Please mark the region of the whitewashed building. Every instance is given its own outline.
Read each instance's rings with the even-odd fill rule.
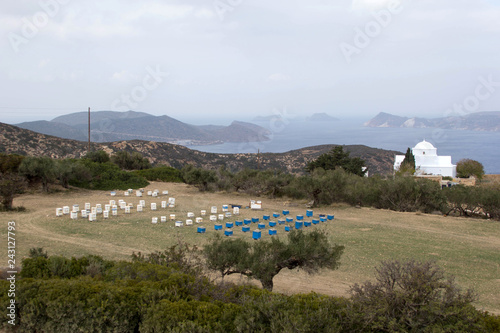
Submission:
[[[424,140],[418,143],[412,150],[412,152],[415,158],[416,175],[439,175],[443,176],[456,177],[456,165],[452,165],[451,156],[437,156],[437,149],[429,142]],[[398,170],[406,155],[395,155],[394,171]]]

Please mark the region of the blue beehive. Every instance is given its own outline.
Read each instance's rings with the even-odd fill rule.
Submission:
[[[252,217],[251,221],[253,222],[251,223],[255,223],[259,222],[259,218],[255,217]]]
[[[254,230],[252,234],[252,238],[255,240],[257,240],[261,238],[261,231],[259,230]]]
[[[226,228],[233,228],[234,224],[235,223],[230,222],[226,222]]]
[[[318,219],[312,219],[312,223],[316,225],[317,224],[319,224],[320,220]]]
[[[331,214],[327,215],[327,219],[329,220],[333,220],[334,219],[334,215],[329,215]]]
[[[310,227],[311,226],[311,222],[309,221],[304,221],[304,226],[306,227]]]
[[[269,220],[270,219],[270,215],[263,215],[263,220]]]
[[[326,217],[320,217],[320,221],[322,222],[326,222],[327,221]]]
[[[278,222],[279,225],[281,225],[285,224],[285,220],[281,219],[279,219]]]
[[[243,232],[249,232],[250,231],[250,227],[248,226],[243,226],[242,229]]]
[[[295,229],[301,229],[303,226],[303,222],[296,221],[295,224]]]
[[[308,217],[312,217],[313,215],[313,210],[306,210],[306,216]]]
[[[197,233],[204,233],[206,232],[206,228],[204,227],[198,227],[197,229]]]
[[[220,224],[215,224],[214,227],[215,230],[222,230],[222,225]]]
[[[304,215],[297,215],[296,218],[297,221],[302,221],[304,217],[302,216]]]
[[[283,210],[282,213],[284,215],[288,215],[289,214],[289,210]]]
[[[275,227],[276,226],[276,222],[274,221],[270,221],[269,224],[270,227]]]
[[[238,226],[242,226],[243,224],[243,222],[241,221],[235,221],[235,225]]]
[[[265,227],[266,227],[264,223],[259,223],[258,225],[258,229],[265,229]]]
[[[245,225],[247,225],[251,223],[251,219],[244,219],[244,221],[243,221]]]
[[[285,231],[287,232],[291,231],[291,227],[289,226],[285,226]]]
[[[280,214],[275,212],[274,214],[273,212],[273,218],[277,218],[281,215]]]
[[[275,229],[269,229],[269,235],[277,235],[277,230]]]
[[[231,229],[227,229],[224,231],[224,235],[227,236],[233,236],[233,230]]]
[[[293,222],[293,218],[291,217],[286,217],[286,222],[291,223],[289,222]]]

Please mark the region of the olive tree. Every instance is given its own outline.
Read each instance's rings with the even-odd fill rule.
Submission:
[[[471,159],[463,159],[458,162],[457,163],[456,172],[457,170],[457,176],[460,178],[467,178],[471,176],[473,176],[480,180],[483,178],[484,174],[485,174],[483,165],[479,162]]]
[[[44,192],[48,192],[48,185],[56,179],[56,163],[52,158],[48,157],[25,157],[22,161],[19,167],[19,173],[27,178],[29,182],[33,182],[40,181]]]
[[[249,244],[245,240],[215,237],[204,247],[204,254],[209,268],[219,272],[224,276],[234,274],[241,274],[259,280],[265,289],[272,291],[273,287],[273,278],[283,269],[302,269],[310,274],[316,273],[321,269],[337,269],[340,265],[339,261],[344,249],[342,245],[331,244],[326,234],[317,230],[308,233],[298,230],[289,233],[286,242],[274,237],[270,241],[260,240]]]
[[[0,173],[0,198],[1,208],[5,210],[11,210],[13,205],[13,201],[16,196],[23,193],[26,187],[26,182],[25,178],[17,174],[13,173]]]

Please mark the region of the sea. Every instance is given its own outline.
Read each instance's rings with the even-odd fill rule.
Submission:
[[[475,131],[463,130],[451,130],[432,128],[390,128],[364,127],[362,121],[358,119],[320,122],[301,120],[282,120],[272,119],[264,121],[251,121],[271,131],[270,140],[257,142],[228,143],[200,146],[189,146],[189,148],[206,152],[223,153],[247,153],[268,152],[279,153],[311,146],[327,144],[356,145],[365,145],[371,147],[398,151],[404,154],[408,147],[412,148],[420,141],[425,140],[433,144],[437,149],[437,155],[451,155],[453,164],[464,158],[472,159],[482,163],[487,174],[500,174],[500,132]]]

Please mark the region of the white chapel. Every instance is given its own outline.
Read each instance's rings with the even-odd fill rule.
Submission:
[[[429,142],[424,140],[418,143],[412,150],[412,152],[415,158],[416,175],[439,175],[443,176],[456,177],[456,165],[452,165],[451,156],[437,156],[437,149]],[[406,155],[395,155],[394,171],[398,170]]]

